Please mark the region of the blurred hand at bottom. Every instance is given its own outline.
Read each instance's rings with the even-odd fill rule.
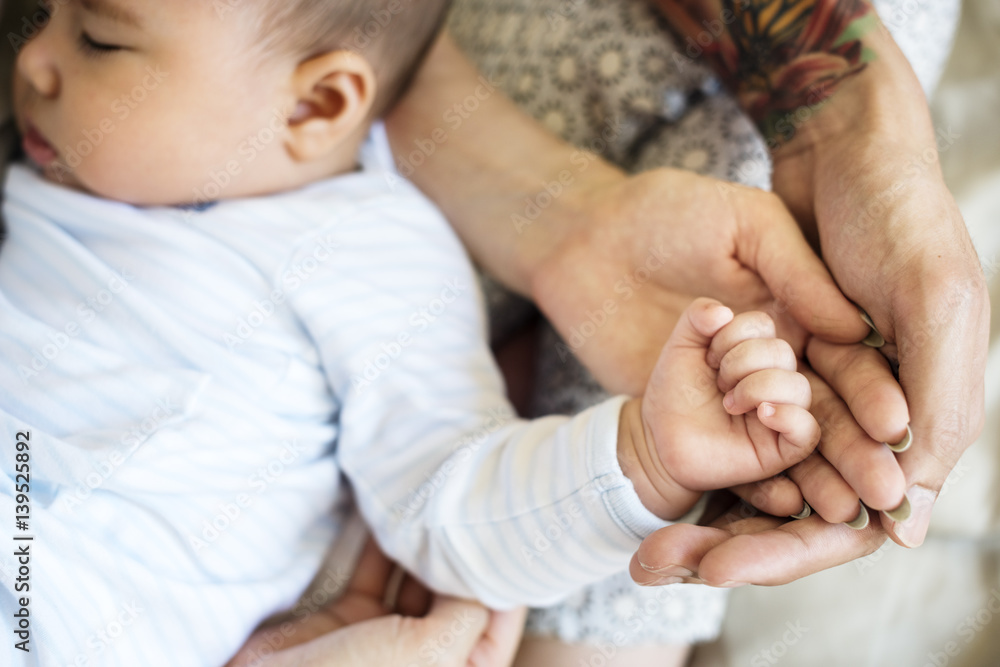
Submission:
[[[495,613],[474,602],[433,594],[410,577],[403,581],[393,612],[384,602],[394,566],[371,539],[366,546],[346,591],[339,599],[309,615],[305,620],[292,622],[292,631],[287,637],[275,626],[259,628],[226,667],[417,667],[506,667],[511,664],[520,641],[526,609]]]

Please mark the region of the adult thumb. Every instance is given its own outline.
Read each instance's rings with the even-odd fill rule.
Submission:
[[[757,273],[762,279],[778,302],[779,307],[786,308],[800,325],[813,334],[832,342],[843,343],[859,342],[869,334],[869,327],[861,320],[857,307],[845,297],[822,261],[810,247],[792,216],[776,196],[767,195],[771,202],[742,208],[750,213],[742,215],[737,248],[739,260]]]
[[[422,620],[420,631],[423,635],[420,640],[417,658],[425,665],[436,667],[465,667],[488,626],[490,621],[490,611],[480,604],[473,602],[445,596],[437,596],[428,614]]]
[[[668,341],[666,350],[677,348],[692,348],[700,352],[703,358],[712,342],[712,338],[720,329],[733,320],[734,315],[733,311],[716,300],[704,297],[700,297],[691,303],[681,316]]]

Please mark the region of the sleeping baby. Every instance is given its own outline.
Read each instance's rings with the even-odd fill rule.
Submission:
[[[737,315],[717,302],[700,299],[687,310],[666,346],[644,396],[613,398],[573,418],[516,419],[485,340],[482,308],[471,263],[441,213],[395,172],[380,118],[403,91],[440,25],[446,2],[348,1],[63,0],[50,6],[49,23],[17,54],[15,113],[27,162],[12,166],[4,188],[7,235],[0,256],[0,421],[7,444],[0,455],[0,516],[26,516],[20,536],[30,557],[31,582],[18,588],[18,556],[3,548],[0,612],[19,643],[4,642],[3,665],[222,665],[263,619],[297,600],[341,529],[345,500],[352,497],[385,552],[436,591],[474,598],[497,608],[550,603],[624,568],[644,536],[689,512],[704,491],[769,478],[810,454],[820,436],[792,350],[761,330],[762,313]],[[534,549],[533,536],[561,517],[572,517],[571,527],[545,549]]]

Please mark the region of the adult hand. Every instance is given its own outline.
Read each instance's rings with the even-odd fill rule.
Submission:
[[[677,170],[661,169],[628,178],[620,170],[557,139],[521,111],[471,66],[448,36],[444,33],[419,71],[411,89],[386,121],[401,171],[442,207],[476,261],[509,287],[535,300],[550,318],[574,350],[605,387],[615,392],[640,393],[679,314],[695,296],[714,297],[739,311],[755,309],[777,297],[771,315],[793,315],[805,330],[838,342],[859,342],[868,332],[810,247],[776,195]],[[474,102],[476,113],[465,113],[446,130],[439,125],[463,98]],[[598,329],[592,335],[573,336],[577,328]]]
[[[760,310],[772,315],[780,334],[802,358],[809,334],[842,341],[858,341],[868,332],[855,307],[845,298],[807,242],[785,205],[773,194],[677,170],[663,169],[603,183],[589,190],[572,234],[566,232],[534,273],[533,296],[570,346],[564,353],[574,352],[606,388],[619,393],[640,394],[680,313],[696,294],[717,298],[737,312]],[[814,414],[824,429],[818,455],[794,467],[788,475],[822,517],[831,522],[850,522],[859,516],[859,498],[875,509],[893,510],[900,504],[905,488],[902,472],[890,452],[873,440],[867,429],[860,428],[849,407],[861,415],[862,425],[871,428],[886,414],[906,416],[906,402],[886,363],[865,347],[851,347],[850,372],[829,373],[844,399],[813,374]],[[773,484],[741,487],[736,492],[763,510],[786,515],[800,512],[802,496],[788,478],[777,478]],[[539,223],[523,233],[551,236],[550,230]]]
[[[815,515],[803,520],[789,520],[758,514],[743,504],[732,507],[709,526],[675,524],[659,530],[645,540],[630,564],[630,573],[636,582],[649,586],[677,583],[700,583],[720,587],[735,587],[747,584],[766,585],[781,585],[816,572],[872,553],[885,541],[886,535],[876,521],[860,532],[843,525],[832,525]]]
[[[571,347],[605,387],[614,392],[639,394],[681,311],[696,295],[717,298],[737,311],[764,310],[774,317],[780,332],[801,353],[805,338],[802,328],[838,342],[860,341],[868,331],[805,242],[783,203],[774,195],[675,170],[658,170],[628,178],[615,168],[554,138],[479,76],[445,34],[434,48],[408,94],[387,121],[398,162],[405,167],[416,164],[413,151],[435,136],[434,151],[421,151],[419,167],[403,171],[443,208],[475,260],[510,287],[538,302]],[[853,425],[837,431],[833,439],[847,438],[842,444],[823,442],[834,451],[864,450],[865,439],[853,437],[858,428],[842,401],[827,400],[817,403],[831,414],[817,419]],[[446,131],[440,129],[442,114],[474,93],[477,110]],[[526,214],[525,202],[539,202],[544,191],[548,205],[538,205],[529,225],[512,223],[514,214]],[[853,539],[857,556],[865,552],[864,539]],[[556,197],[547,189],[553,182],[565,185]],[[898,501],[903,493],[889,488]]]
[[[416,667],[506,667],[511,664],[521,636],[525,611],[493,612],[477,603],[432,594],[410,578],[403,583],[397,605],[402,613],[392,613],[383,603],[393,565],[370,540],[344,595],[334,602],[312,613],[306,619],[259,629],[226,667]]]
[[[958,209],[943,183],[936,149],[946,149],[954,139],[945,131],[936,146],[923,91],[907,61],[865,0],[820,0],[798,3],[773,3],[766,20],[781,30],[761,30],[759,8],[748,5],[724,8],[714,0],[655,0],[670,24],[687,40],[709,38],[704,53],[733,89],[774,149],[773,188],[807,229],[813,226],[823,257],[846,296],[863,306],[892,347],[885,351],[897,362],[910,413],[896,409],[879,419],[874,409],[856,415],[870,437],[896,443],[906,435],[906,420],[911,422],[913,448],[899,457],[907,479],[912,518],[903,524],[884,519],[894,541],[916,547],[925,537],[932,505],[949,471],[983,426],[983,382],[989,318],[986,283]],[[828,379],[837,366],[833,358],[849,362],[852,356],[822,345],[810,350],[810,362]],[[892,402],[892,386],[884,382],[866,392],[876,402]],[[859,383],[854,379],[833,387],[847,397]],[[718,27],[710,36],[704,27],[711,24]]]
[[[575,207],[579,214],[575,225],[553,244],[551,230],[539,223],[523,233],[543,235],[553,248],[533,273],[532,296],[579,358],[608,391],[640,395],[660,353],[681,312],[695,296],[715,297],[737,312],[763,309],[777,321],[779,334],[802,353],[808,332],[842,343],[860,341],[869,331],[807,243],[785,206],[775,195],[679,170],[661,169],[631,177],[612,180],[588,190]]]
[[[897,443],[906,435],[906,421],[911,422],[912,448],[898,456],[907,481],[912,517],[901,524],[883,516],[886,529],[897,543],[911,548],[923,543],[935,499],[952,467],[982,429],[984,417],[984,378],[990,318],[988,294],[980,263],[955,201],[944,184],[938,161],[938,150],[946,150],[954,139],[946,132],[934,134],[921,91],[911,73],[871,90],[872,81],[860,79],[842,88],[802,134],[775,155],[774,188],[801,221],[814,228],[825,261],[846,296],[862,306],[888,342],[883,352],[899,365],[898,372],[909,410],[881,411],[877,392],[851,406],[860,423],[874,440]],[[843,349],[818,342],[809,348],[810,362],[841,395],[850,395],[861,379],[839,371],[850,358]],[[902,110],[899,99],[915,100]]]

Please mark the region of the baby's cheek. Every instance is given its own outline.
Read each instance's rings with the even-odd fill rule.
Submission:
[[[77,165],[72,167],[69,174],[61,174],[60,176],[76,182],[83,189],[103,198],[130,203],[142,203],[144,179],[137,178],[137,173],[143,171],[126,152],[114,151],[112,146],[106,145],[98,148],[90,155],[82,159]]]
[[[80,188],[104,198],[139,205],[168,205],[190,201],[193,197],[182,178],[191,179],[190,171],[185,175],[183,169],[172,163],[171,151],[165,146],[147,140],[143,137],[131,137],[126,131],[116,136],[109,136],[87,156],[81,158],[68,174],[56,175],[76,184]]]

